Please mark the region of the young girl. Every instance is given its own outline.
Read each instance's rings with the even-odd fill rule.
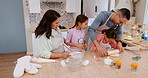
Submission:
[[[115,29],[111,28],[107,30],[103,30],[101,35],[100,33],[97,37],[97,41],[99,44],[100,48],[97,48],[100,49],[105,49],[103,50],[111,49],[112,48],[117,49],[117,42],[115,40],[117,37],[117,31]],[[95,51],[97,51],[97,49],[96,47],[93,43],[92,49]]]
[[[64,39],[61,34],[59,27],[58,29],[60,18],[61,17],[60,14],[53,10],[48,10],[44,15],[35,31],[37,51],[37,56],[39,56],[45,58],[66,58],[70,56],[67,52],[66,54],[64,48],[63,42],[64,44]]]
[[[88,21],[88,17],[87,17],[84,15],[79,15],[76,17],[76,21],[74,27],[68,31],[68,32],[66,40],[66,44],[70,46],[71,51],[77,51],[81,52],[84,51],[85,48],[87,48],[87,44],[85,43],[84,36],[85,35],[84,30],[85,29],[87,28]]]

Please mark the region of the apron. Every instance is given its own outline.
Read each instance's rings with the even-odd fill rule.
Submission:
[[[111,28],[106,25],[110,18],[111,18],[112,14],[111,14],[104,24],[100,26],[97,28],[95,33],[96,37],[100,34],[101,34],[103,30]]]
[[[73,43],[80,44],[84,45],[84,36],[85,34],[83,30],[81,30],[81,33],[76,33],[77,29],[76,31],[76,26],[74,29],[74,32],[72,36],[72,41],[71,42]],[[70,47],[70,49],[74,52],[78,51],[81,52],[85,50],[75,47]]]
[[[101,46],[105,49],[111,49],[111,47],[109,43],[104,43],[102,42],[104,37],[102,37],[102,39],[99,44],[101,45],[99,46]]]
[[[51,42],[53,50],[50,52],[57,53],[61,53],[65,51],[63,43],[64,43],[64,39],[61,33],[62,32],[60,32],[57,30],[52,30],[52,33],[53,37],[51,37],[51,41],[53,42]]]
[[[112,14],[108,17],[108,18],[105,23],[97,28],[95,32],[96,37],[100,34],[101,34],[103,30],[111,28],[106,25],[110,18],[111,18]],[[89,46],[87,50],[91,50],[92,44],[92,42],[89,37],[88,46]]]

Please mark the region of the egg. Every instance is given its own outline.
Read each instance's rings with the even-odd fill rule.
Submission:
[[[89,60],[85,60],[83,63],[83,66],[87,66],[89,64]]]

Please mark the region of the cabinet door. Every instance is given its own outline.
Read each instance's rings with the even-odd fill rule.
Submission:
[[[32,33],[32,42],[33,52],[33,56],[37,56],[37,45],[36,44],[35,33]]]
[[[66,0],[66,12],[69,13],[75,13],[76,11],[76,0]]]

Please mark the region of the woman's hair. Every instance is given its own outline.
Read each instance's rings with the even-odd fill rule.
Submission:
[[[44,34],[45,32],[46,37],[49,39],[52,33],[52,31],[51,24],[60,17],[62,16],[57,12],[54,10],[50,10],[46,11],[46,12],[40,22],[38,26],[35,31],[35,34],[36,38]]]
[[[106,33],[105,34],[107,37],[108,38],[116,39],[117,37],[117,30],[113,28],[109,28],[111,29],[106,29],[102,31],[102,34]]]
[[[86,21],[87,19],[88,21],[88,17],[84,15],[81,14],[76,17],[75,25],[71,28],[75,28],[73,27],[78,26],[79,21],[81,23],[82,23]]]

